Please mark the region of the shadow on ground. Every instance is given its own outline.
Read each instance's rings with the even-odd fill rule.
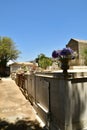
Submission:
[[[23,120],[18,120],[14,123],[10,123],[7,121],[3,119],[2,121],[0,118],[0,130],[45,130],[45,129],[40,127],[37,121],[33,121],[25,120],[21,119]]]

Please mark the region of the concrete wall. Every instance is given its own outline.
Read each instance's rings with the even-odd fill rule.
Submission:
[[[87,73],[85,73],[82,75],[79,73],[71,73],[70,72],[69,77],[63,77],[65,76],[61,73],[37,73],[33,75],[26,75],[25,85],[24,85],[26,89],[28,97],[32,104],[35,109],[40,117],[50,130],[78,130],[87,127]]]

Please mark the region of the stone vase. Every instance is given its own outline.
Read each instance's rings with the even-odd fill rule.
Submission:
[[[63,74],[67,74],[68,72],[67,71],[69,68],[69,60],[67,59],[63,59],[61,62],[61,69],[63,70]]]

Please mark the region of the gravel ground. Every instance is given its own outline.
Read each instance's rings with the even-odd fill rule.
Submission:
[[[42,128],[36,117],[36,114],[33,109],[30,103],[29,102],[24,96],[17,85],[16,85],[14,81],[9,78],[2,78],[2,80],[0,80],[0,130],[42,130],[45,128]]]

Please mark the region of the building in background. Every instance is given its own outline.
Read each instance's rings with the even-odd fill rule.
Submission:
[[[10,65],[10,73],[13,73],[20,69],[24,69],[26,71],[33,71],[39,66],[35,63],[27,62],[15,62],[11,64]]]
[[[77,57],[76,62],[75,60],[76,65],[84,65],[84,61],[83,52],[86,47],[87,49],[87,40],[71,39],[70,40],[66,46],[66,47],[70,47],[72,49],[76,52],[77,52]]]

